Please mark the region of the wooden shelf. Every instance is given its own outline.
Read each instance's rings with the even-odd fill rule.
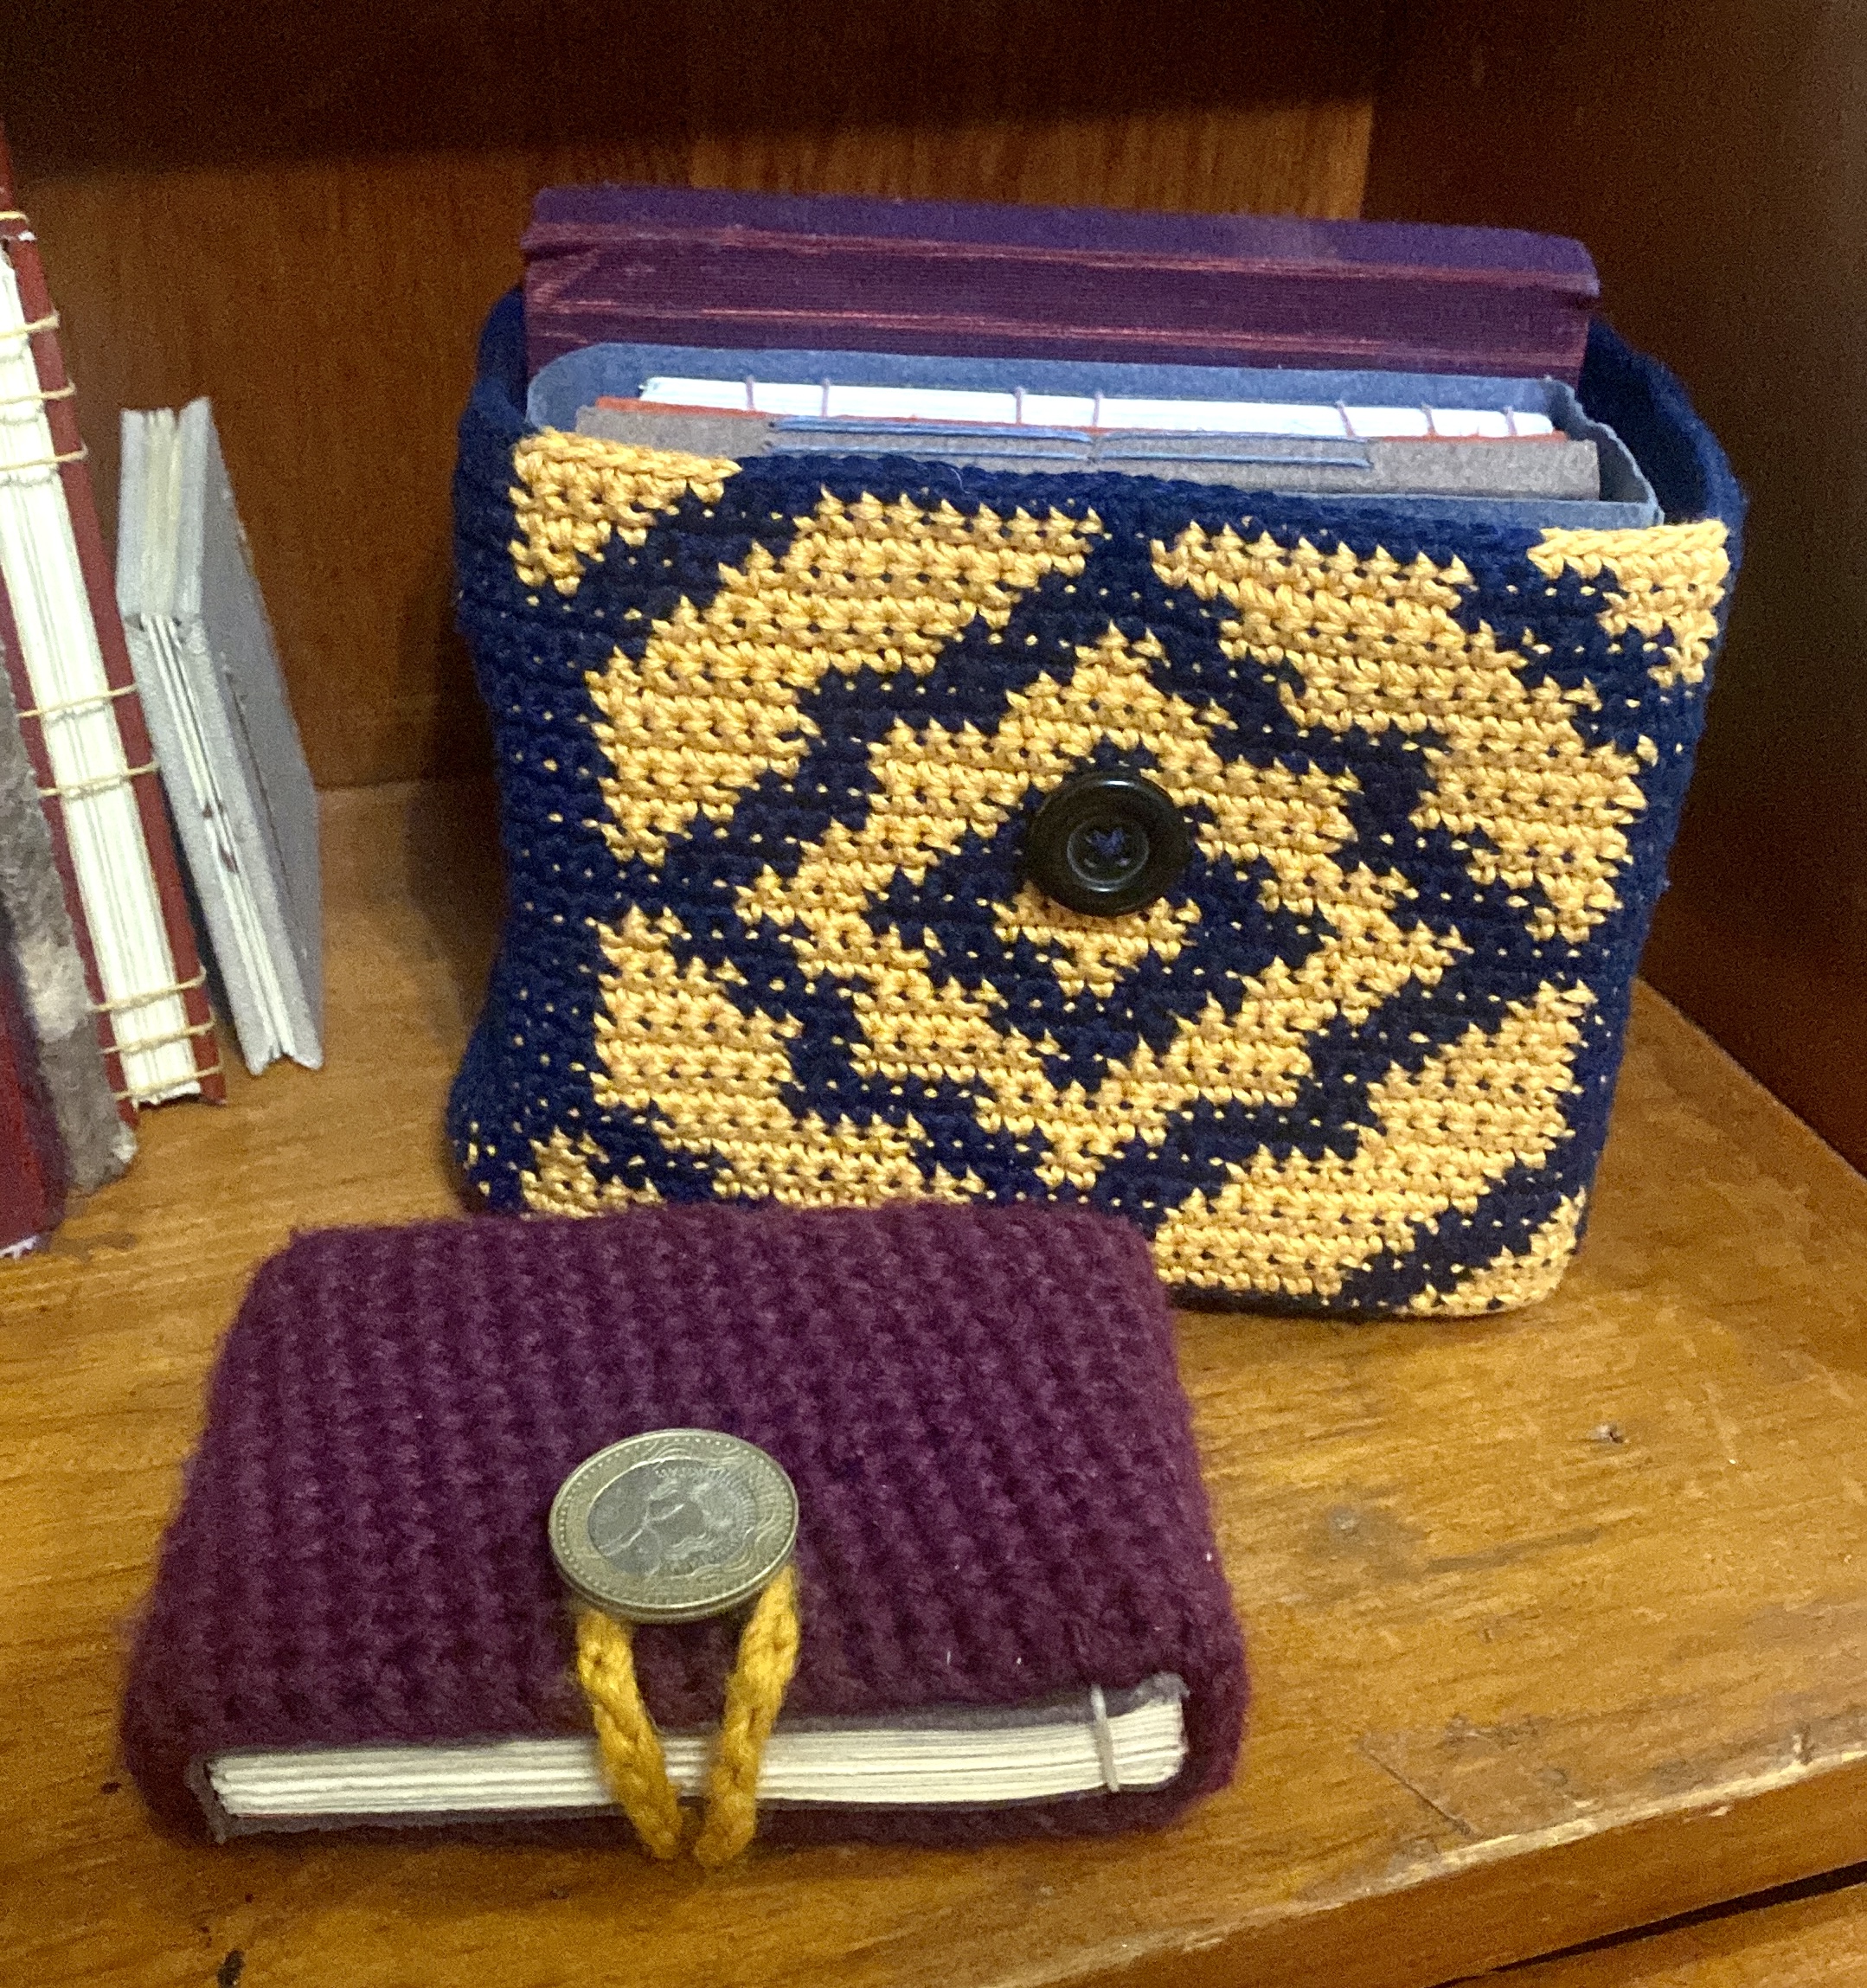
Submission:
[[[1657,997],[1640,1000],[1589,1242],[1560,1297],[1531,1312],[1473,1323],[1352,1326],[1186,1314],[1182,1353],[1229,1570],[1251,1642],[1257,1709],[1237,1783],[1175,1831],[1110,1844],[1040,1844],[985,1855],[850,1849],[760,1853],[712,1878],[612,1852],[295,1838],[209,1850],[155,1833],[113,1751],[122,1653],[200,1417],[203,1375],[253,1265],[298,1227],[433,1215],[459,1208],[439,1117],[490,954],[496,899],[489,793],[467,786],[355,789],[327,797],[330,1067],[237,1082],[227,1109],[179,1106],[149,1114],[137,1166],[0,1283],[0,1446],[7,1517],[0,1556],[0,1688],[13,1748],[0,1788],[0,1899],[31,1903],[7,1935],[17,1979],[196,1985],[236,1949],[266,1987],[468,1980],[570,1984],[652,1972],[659,1984],[1116,1982],[1418,1988],[1867,1857],[1867,1184]]]
[[[25,1979],[202,1983],[238,1949],[250,1984],[437,1980],[784,1982],[1428,1984],[1867,1858],[1867,1186],[1663,1003],[1643,997],[1588,1250],[1557,1301],[1502,1321],[1355,1329],[1189,1316],[1184,1357],[1260,1695],[1237,1786],[1170,1837],[971,1857],[865,1851],[768,1854],[706,1882],[619,1858],[404,1843],[183,1848],[155,1837],[112,1757],[121,1655],[200,1414],[202,1379],[253,1265],[297,1227],[458,1210],[439,1113],[493,939],[491,793],[467,783],[330,796],[330,1068],[236,1083],[230,1107],[152,1113],[135,1172],[69,1222],[43,1260],[0,1269],[0,1464],[10,1495],[0,1568],[0,1680],[17,1737],[0,1785],[0,1928]],[[857,14],[699,1],[683,10],[336,3],[311,10],[83,7],[83,32],[34,0],[0,16],[0,69],[25,201],[45,241],[104,508],[114,497],[117,408],[212,394],[315,767],[330,784],[470,773],[490,757],[447,589],[446,477],[478,318],[517,271],[516,232],[537,185],[604,176],[748,188],[1353,214],[1480,221],[1578,233],[1595,251],[1616,322],[1684,373],[1758,499],[1730,651],[1650,960],[1655,977],[1849,1153],[1867,1153],[1858,879],[1862,791],[1832,749],[1860,709],[1861,618],[1832,495],[1866,401],[1827,362],[1862,285],[1806,188],[1841,183],[1860,133],[1846,19],[1789,22],[1762,9],[1574,9],[1562,22],[1472,0],[1282,9],[1241,36],[1228,10],[1201,5],[1138,41],[1129,9],[940,0]],[[1834,1893],[1549,1963],[1513,1980],[1550,1985],[1845,1980],[1867,1972],[1858,1893]]]
[[[136,8],[87,5],[83,31],[39,0],[0,8],[0,105],[54,292],[107,532],[115,510],[119,408],[168,406],[209,394],[314,775],[325,787],[480,773],[491,748],[452,612],[448,499],[456,422],[471,386],[479,326],[494,300],[522,275],[518,245],[533,194],[550,183],[606,179],[899,196],[1353,215],[1362,197],[1382,29],[1380,10],[1300,6],[1263,12],[1245,35],[1215,0],[1180,8],[1168,33],[1137,36],[1120,0],[928,0],[863,10],[695,0],[678,7],[574,7],[525,0],[463,12],[458,0],[333,0],[301,10],[144,0]]]
[[[1506,1978],[1487,1977],[1488,1988],[1846,1988],[1867,1977],[1867,1885],[1857,1883],[1710,1914],[1690,1921],[1513,1969]]]

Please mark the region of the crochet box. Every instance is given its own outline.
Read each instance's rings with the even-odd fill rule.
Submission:
[[[528,422],[520,307],[495,311],[462,432],[455,493],[460,608],[497,734],[512,907],[486,1006],[452,1093],[450,1127],[465,1169],[495,1209],[580,1211],[722,1196],[864,1203],[901,1197],[1087,1202],[1148,1232],[1161,1275],[1191,1301],[1346,1313],[1479,1312],[1546,1295],[1576,1247],[1604,1135],[1634,973],[1691,768],[1742,505],[1723,456],[1668,374],[1597,329],[1581,397],[1633,449],[1665,514],[1646,529],[1563,528],[1104,474],[1008,474],[898,458],[727,459],[632,446]],[[1087,773],[1139,776],[1170,803],[1186,843],[1176,882],[1144,908],[1111,916],[1069,909],[1032,880],[1028,850],[1047,798]]]

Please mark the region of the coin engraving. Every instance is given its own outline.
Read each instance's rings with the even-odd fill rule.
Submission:
[[[671,1459],[639,1465],[607,1486],[593,1501],[587,1523],[588,1536],[598,1552],[619,1571],[645,1579],[690,1576],[728,1563],[743,1555],[746,1541],[756,1521],[756,1506],[748,1487],[717,1465],[688,1459]]]
[[[796,1536],[798,1504],[792,1482],[774,1459],[749,1443],[717,1431],[674,1428],[628,1438],[587,1459],[562,1482],[547,1522],[551,1549],[564,1581],[584,1600],[626,1619],[645,1622],[695,1620],[734,1608],[755,1595],[789,1559]]]

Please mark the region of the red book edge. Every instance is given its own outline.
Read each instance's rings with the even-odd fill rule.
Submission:
[[[59,468],[108,686],[120,694],[112,702],[129,768],[152,767],[131,781],[187,1019],[201,1095],[210,1102],[225,1102],[226,1085],[212,1023],[212,1012],[145,721],[122,628],[109,560],[105,550],[74,407],[55,323],[30,340],[55,453],[67,459]],[[55,317],[34,232],[17,208],[10,154],[0,130],[0,236],[12,263],[28,323]],[[103,999],[83,907],[77,896],[59,796],[43,796],[74,927],[78,930],[94,1004]],[[113,1016],[99,1007],[99,1023],[112,1084],[129,1122],[134,1122],[134,1104],[127,1098]],[[22,717],[22,727],[42,789],[53,782],[41,723]],[[36,702],[17,657],[16,640],[6,645],[22,714]]]
[[[66,1181],[62,1146],[42,1081],[10,953],[0,946],[0,1250],[10,1250],[46,1234],[63,1219]]]

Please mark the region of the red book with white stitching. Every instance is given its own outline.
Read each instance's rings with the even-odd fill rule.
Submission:
[[[0,137],[0,571],[11,600],[14,639],[3,644],[21,728],[46,811],[74,923],[80,930],[112,1081],[126,1117],[139,1104],[196,1093],[219,1102],[225,1093],[210,1007],[173,841],[125,638],[36,237],[16,199],[3,137]]]

